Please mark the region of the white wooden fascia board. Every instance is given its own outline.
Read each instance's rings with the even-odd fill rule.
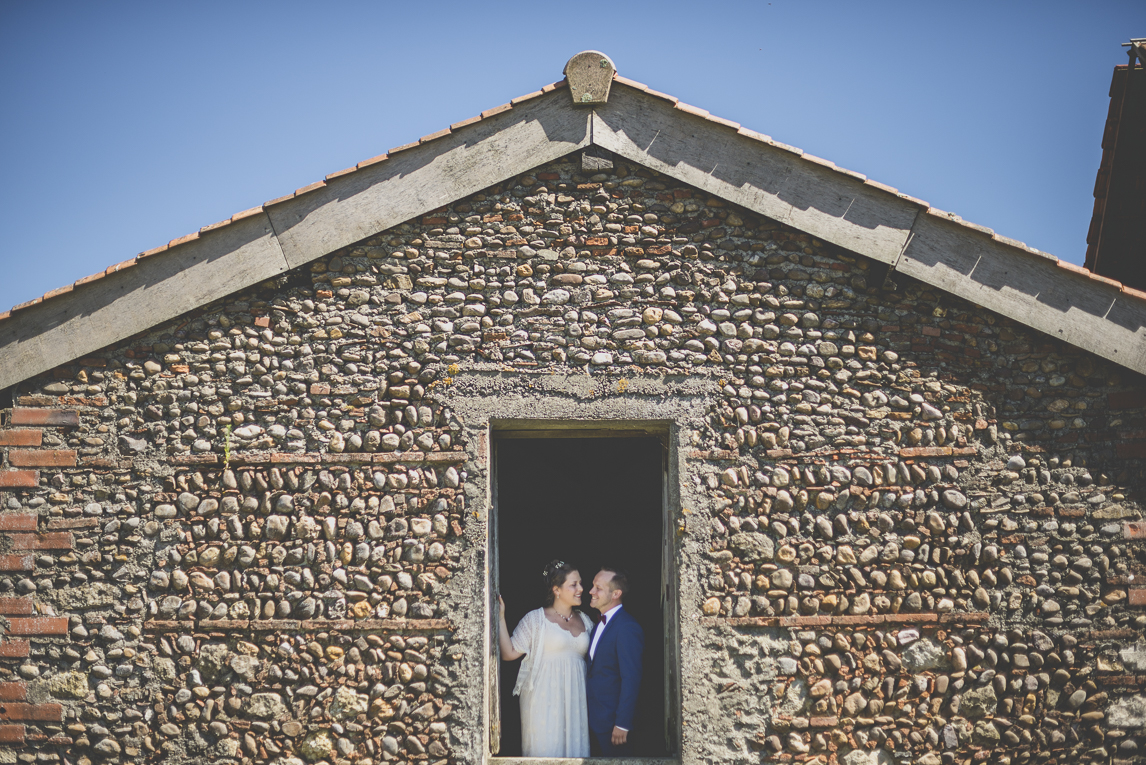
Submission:
[[[674,108],[672,104],[617,83],[607,104],[595,109],[592,142],[630,160],[824,240],[885,263],[893,264],[903,251],[911,226],[921,209],[918,205],[865,185],[862,181],[746,136],[730,128]]]
[[[379,163],[328,182],[327,186],[267,209],[290,267],[295,267],[462,198],[588,145],[590,112],[573,106],[565,89],[532,100],[446,136],[399,153]]]
[[[896,270],[1070,344],[1138,372],[1146,374],[1146,302],[1129,297],[1115,287],[1056,266],[1055,261],[1011,248],[976,230],[930,215],[920,216],[908,246]]]
[[[258,214],[209,232],[172,250],[139,260],[135,265],[76,288],[73,292],[24,309],[0,323],[0,389],[89,354],[208,303],[288,270],[287,263],[274,237],[270,221],[265,214]]]

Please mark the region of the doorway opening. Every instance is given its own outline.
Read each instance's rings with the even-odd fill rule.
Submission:
[[[600,617],[588,604],[592,578],[603,564],[627,568],[632,589],[623,604],[642,626],[645,639],[641,688],[632,735],[635,757],[667,757],[676,749],[678,716],[675,685],[679,664],[676,648],[675,595],[672,554],[672,546],[665,534],[667,435],[636,431],[494,431],[494,524],[493,582],[505,599],[507,623],[511,631],[527,612],[541,606],[544,588],[541,571],[548,562],[557,558],[578,567],[584,586],[583,610],[596,620]],[[512,693],[521,661],[501,662],[494,703],[500,702],[499,757],[521,757],[520,701]]]

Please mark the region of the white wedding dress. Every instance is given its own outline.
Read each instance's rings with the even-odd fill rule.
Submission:
[[[523,666],[519,672],[529,672],[529,677],[520,691],[523,756],[546,758],[583,758],[589,756],[590,751],[585,689],[586,659],[590,643],[591,622],[581,614],[586,629],[576,637],[544,617],[544,613],[540,610],[527,615],[518,626],[511,640],[517,650],[535,649],[535,655],[526,657],[529,667]]]

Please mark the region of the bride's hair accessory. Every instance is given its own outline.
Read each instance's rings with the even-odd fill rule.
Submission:
[[[569,574],[576,571],[575,567],[559,559],[554,559],[543,568],[542,575],[545,581],[544,602],[546,606],[552,606],[555,600],[554,588],[559,588],[564,585]]]

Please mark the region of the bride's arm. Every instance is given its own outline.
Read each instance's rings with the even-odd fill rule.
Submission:
[[[517,651],[513,648],[506,622],[504,602],[499,594],[499,643],[501,658],[507,661],[515,660],[525,655],[524,652]]]

